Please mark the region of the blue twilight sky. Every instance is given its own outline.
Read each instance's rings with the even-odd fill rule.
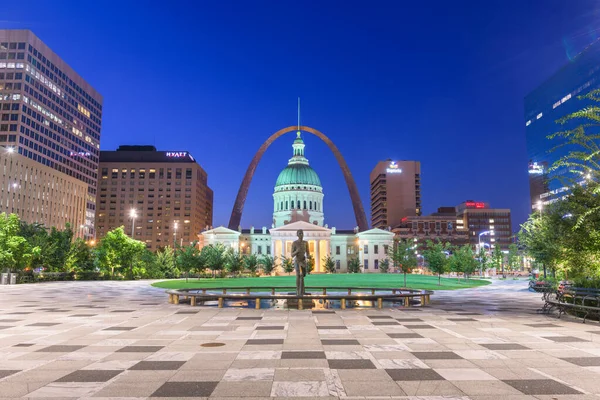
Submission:
[[[365,209],[369,213],[369,173],[379,159],[421,160],[423,209],[428,214],[441,205],[454,205],[466,199],[490,202],[493,207],[512,209],[514,230],[527,216],[529,200],[523,109],[523,97],[596,37],[600,28],[600,2],[587,0],[397,1],[114,1],[3,1],[0,14],[0,28],[30,28],[104,96],[101,148],[112,151],[120,144],[155,144],[159,150],[190,150],[207,172],[214,193],[214,225],[226,225],[241,179],[255,151],[272,132],[296,123],[296,97],[302,98],[302,122],[327,134],[341,150],[357,182]],[[324,184],[326,224],[350,229],[356,224],[341,171],[326,146],[314,137],[306,137],[306,154]],[[243,226],[270,226],[272,215],[272,191],[277,176],[291,155],[292,133],[272,145],[258,168],[244,209]]]

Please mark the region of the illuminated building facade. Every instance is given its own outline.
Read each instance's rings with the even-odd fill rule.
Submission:
[[[213,193],[207,182],[207,174],[188,151],[157,151],[154,146],[121,146],[115,151],[100,151],[100,182],[97,199],[98,209],[96,220],[99,239],[110,230],[123,225],[128,236],[134,230],[135,239],[145,242],[148,248],[152,250],[168,246],[172,247],[174,243],[187,245],[197,240],[200,231],[212,225],[213,207]]]
[[[416,241],[422,249],[427,240],[446,242],[456,246],[471,244],[474,250],[479,246],[479,235],[482,234],[482,240],[490,249],[499,244],[502,250],[507,250],[512,240],[512,231],[510,209],[491,209],[488,203],[468,200],[455,207],[440,207],[437,212],[427,216],[412,216],[406,217],[396,226],[392,230],[399,239]]]
[[[549,174],[548,169],[556,161],[568,153],[571,149],[566,147],[550,152],[560,142],[556,140],[550,140],[546,137],[555,132],[573,128],[583,121],[559,125],[556,121],[574,112],[597,103],[586,99],[581,100],[577,98],[594,90],[600,89],[600,40],[597,40],[576,56],[552,76],[525,97],[525,123],[527,150],[528,154],[531,200],[532,209],[557,200],[568,191],[567,187],[574,181],[582,181],[584,177],[574,176],[564,169],[553,172]],[[588,127],[585,131],[594,132],[595,127]]]
[[[83,221],[86,236],[91,237],[94,233],[94,223],[102,112],[102,96],[46,45],[29,30],[0,30],[0,147],[16,149],[16,153],[39,164],[38,170],[52,169],[84,183],[87,187],[84,215],[70,222]],[[48,226],[52,225],[50,220],[39,221]]]
[[[420,216],[422,212],[421,207],[421,174],[419,161],[399,161],[385,160],[378,163],[370,174],[371,216],[371,227],[385,229],[400,224],[403,218],[410,216]]]
[[[18,214],[21,220],[30,224],[37,223],[50,227],[64,228],[66,224],[70,224],[76,237],[82,237],[86,236],[85,215],[88,185],[75,178],[23,156],[14,151],[4,151],[0,148],[0,213],[13,213]]]
[[[292,145],[293,155],[277,178],[273,195],[273,220],[270,230],[263,226],[260,230],[253,227],[249,229],[218,227],[204,231],[199,235],[201,246],[220,243],[244,254],[271,255],[277,258],[278,268],[277,273],[282,273],[281,262],[283,257],[291,257],[291,245],[297,238],[297,230],[302,229],[315,263],[314,273],[326,273],[323,258],[329,255],[333,260],[337,271],[346,273],[351,258],[358,258],[363,272],[379,272],[379,263],[388,257],[387,250],[392,245],[394,234],[388,230],[374,229],[359,231],[358,227],[351,230],[338,230],[334,227],[330,228],[324,222],[323,201],[324,195],[320,180],[317,174],[309,165],[304,153],[305,145],[299,130]]]

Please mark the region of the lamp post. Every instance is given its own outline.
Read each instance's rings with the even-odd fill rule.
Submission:
[[[132,232],[131,237],[134,238],[135,220],[135,219],[137,216],[136,210],[135,209],[131,209],[130,212],[130,216],[132,220]]]
[[[478,237],[479,241],[478,248],[479,253],[481,254],[482,248],[481,236],[486,235],[494,236],[494,231],[492,230],[487,230],[489,231],[484,231],[480,233],[479,233]],[[483,274],[483,269],[481,263],[481,256],[480,259],[480,276],[484,275]]]
[[[6,150],[9,154],[11,154],[15,153],[15,148],[13,147],[7,147]]]

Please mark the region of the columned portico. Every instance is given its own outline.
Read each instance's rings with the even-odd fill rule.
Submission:
[[[331,234],[331,230],[317,225],[302,221],[298,221],[279,227],[270,229],[273,245],[276,250],[274,255],[278,257],[278,265],[281,265],[281,256],[291,257],[291,244],[297,240],[297,231],[302,229],[304,233],[304,240],[309,243],[309,251],[315,262],[314,272],[323,272],[321,259],[323,252],[323,246],[330,241]]]

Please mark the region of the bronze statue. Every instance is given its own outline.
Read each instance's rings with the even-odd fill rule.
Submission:
[[[308,243],[303,240],[303,230],[299,229],[297,232],[298,240],[294,241],[292,245],[292,250],[291,255],[295,260],[296,282],[296,295],[305,295],[304,284],[304,278],[307,273],[307,260],[310,256]]]

